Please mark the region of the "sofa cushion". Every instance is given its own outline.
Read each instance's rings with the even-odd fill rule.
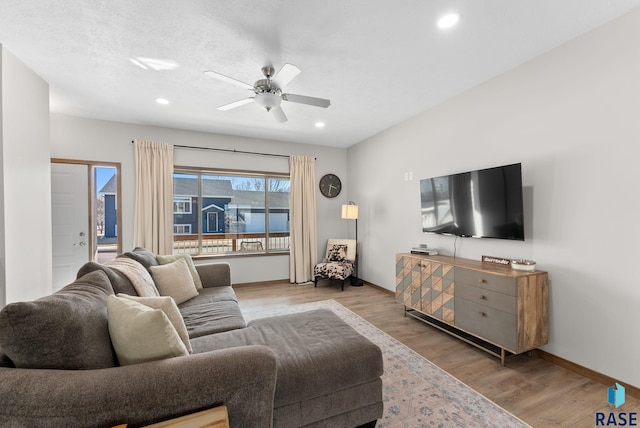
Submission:
[[[191,339],[194,353],[247,345],[266,345],[274,351],[277,357],[278,373],[274,408],[296,403],[376,380],[383,373],[382,355],[379,347],[357,332],[331,311],[323,309],[293,314],[259,319],[250,322],[246,328]]]
[[[173,298],[169,296],[145,297],[134,296],[123,294],[117,294],[117,297],[128,299],[140,303],[153,309],[159,309],[163,311],[174,327],[180,338],[189,352],[190,354],[192,350],[187,329],[181,314]]]
[[[201,279],[190,254],[177,254],[173,255],[159,255],[156,257],[159,264],[162,265],[168,264],[176,261],[182,258],[186,262],[193,279],[196,289],[199,291],[203,289],[203,285]]]
[[[96,369],[116,366],[116,361],[109,335],[106,302],[108,296],[114,293],[106,273],[97,270],[83,276],[54,294],[29,302],[12,303],[4,307],[0,313],[0,348],[18,368],[80,369]]]
[[[154,253],[144,248],[136,247],[133,251],[124,253],[117,257],[124,257],[132,259],[138,262],[144,266],[148,271],[152,266],[156,266],[159,264]]]
[[[186,307],[180,306],[181,312],[191,339],[202,336],[246,327],[246,323],[239,306],[237,302],[233,301],[221,301],[214,304],[191,305]]]
[[[155,266],[151,267],[151,274],[157,288],[161,295],[173,297],[178,305],[198,295],[198,291],[196,288],[186,262],[184,259],[178,259],[177,261],[164,265]]]
[[[199,295],[179,305],[180,309],[190,306],[195,306],[205,304],[210,304],[223,301],[238,302],[237,297],[233,288],[229,286],[220,286],[216,287],[212,287],[204,288],[199,291]]]
[[[132,300],[113,296],[108,297],[107,304],[109,333],[120,365],[128,365],[180,356],[188,355],[189,353],[166,314],[160,309],[154,309]]]

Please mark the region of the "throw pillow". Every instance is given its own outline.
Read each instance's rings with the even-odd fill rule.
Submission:
[[[183,258],[187,264],[197,290],[203,290],[203,285],[201,279],[195,266],[192,258],[190,254],[178,254],[174,255],[158,255],[157,260],[160,265],[168,264],[176,261],[181,258]]]
[[[110,336],[120,365],[126,365],[135,364],[180,356],[189,355],[188,351],[166,314],[160,309],[154,309],[132,300],[117,297],[112,295],[107,299],[108,324]]]
[[[173,297],[177,305],[180,304],[198,295],[198,293],[187,265],[184,259],[180,259],[176,261],[165,265],[153,266],[150,268],[153,279],[160,295]]]
[[[343,262],[347,260],[347,245],[341,244],[333,244],[328,253],[328,261]]]
[[[169,296],[147,297],[132,296],[125,294],[117,294],[117,297],[128,299],[140,303],[153,309],[159,309],[163,311],[173,325],[188,351],[192,354],[192,348],[190,343],[187,329],[182,316],[173,298]]]
[[[66,370],[107,368],[117,366],[109,335],[106,303],[108,296],[113,294],[112,287],[106,274],[100,270],[85,275],[53,294],[30,302],[22,302],[7,304],[0,312],[0,347],[17,368],[57,369]]]

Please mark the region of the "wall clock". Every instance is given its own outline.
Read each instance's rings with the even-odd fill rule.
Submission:
[[[337,175],[333,174],[325,174],[320,180],[319,184],[319,188],[322,195],[329,198],[333,198],[339,195],[341,191],[342,186],[341,181]]]

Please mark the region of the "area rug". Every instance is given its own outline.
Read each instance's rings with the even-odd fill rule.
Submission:
[[[522,421],[438,367],[400,342],[385,333],[334,300],[321,301],[261,311],[249,311],[244,314],[247,321],[254,319],[324,308],[331,310],[361,334],[379,346],[382,350],[384,366],[383,389],[384,415],[377,424],[378,428],[459,427],[530,427]]]

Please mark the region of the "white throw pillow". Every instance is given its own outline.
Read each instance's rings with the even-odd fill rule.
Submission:
[[[178,305],[198,295],[199,294],[196,288],[186,262],[183,258],[176,261],[165,265],[154,266],[150,267],[152,277],[161,296],[172,296]]]
[[[169,296],[147,297],[132,296],[120,293],[116,296],[122,298],[131,300],[140,303],[153,309],[160,309],[165,313],[174,327],[183,342],[189,353],[192,353],[192,348],[190,343],[187,329],[182,316],[173,298]]]
[[[164,312],[159,309],[153,309],[135,301],[110,295],[107,300],[108,326],[112,343],[119,361],[120,365],[128,365],[181,356],[190,355],[174,327]]]
[[[173,255],[159,255],[155,257],[160,265],[168,264],[176,261],[182,257],[186,262],[193,279],[195,285],[197,290],[203,290],[203,285],[201,279],[190,254],[177,254]]]

